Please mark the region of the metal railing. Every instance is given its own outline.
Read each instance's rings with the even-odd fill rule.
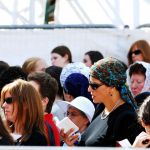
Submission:
[[[80,28],[84,29],[91,28],[117,28],[116,26],[109,24],[88,24],[80,25],[82,24],[76,25],[59,25],[49,24],[45,24],[43,25],[0,25],[0,29],[58,29],[71,28],[75,28],[79,29]]]

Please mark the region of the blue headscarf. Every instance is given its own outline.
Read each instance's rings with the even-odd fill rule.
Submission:
[[[66,80],[65,79],[64,87],[63,87],[65,92],[71,95],[75,98],[79,96],[83,96],[91,100],[92,100],[91,95],[88,91],[89,82],[88,81],[87,76],[86,78],[83,74],[79,73],[72,73],[72,74],[68,76]]]

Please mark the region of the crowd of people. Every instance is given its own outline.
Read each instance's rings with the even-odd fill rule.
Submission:
[[[51,66],[47,65],[44,59],[37,57],[29,58],[23,62],[22,66],[12,66],[3,60],[0,61],[0,86],[1,96],[0,101],[1,107],[0,124],[0,145],[12,145],[35,146],[78,146],[101,147],[116,147],[121,146],[120,141],[126,139],[131,143],[131,147],[141,147],[143,148],[150,147],[150,44],[145,40],[139,40],[133,43],[127,54],[128,64],[126,64],[117,58],[109,57],[104,57],[99,50],[90,50],[85,53],[82,62],[73,62],[71,51],[67,46],[63,45],[57,46],[50,52],[51,62]],[[60,121],[67,117],[78,127],[78,132],[74,132],[74,128],[70,128],[65,132],[64,128],[59,128],[58,126]]]

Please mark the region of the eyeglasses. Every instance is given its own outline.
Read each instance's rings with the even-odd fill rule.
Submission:
[[[89,86],[94,90],[95,90],[101,86],[105,84],[103,84],[93,83],[89,82]]]
[[[5,98],[3,101],[4,104],[6,101],[7,104],[11,104],[13,101],[12,97],[7,97],[9,98]]]
[[[132,52],[131,51],[131,56],[133,54],[137,55],[141,54],[141,50],[139,49],[136,50]]]

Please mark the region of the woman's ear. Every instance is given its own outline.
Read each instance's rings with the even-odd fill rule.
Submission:
[[[42,98],[42,102],[44,106],[48,106],[47,105],[49,101],[48,97],[44,97],[46,98]]]
[[[68,60],[68,55],[66,53],[64,57],[67,62]]]
[[[42,98],[42,103],[44,112],[45,112],[47,105],[49,101],[48,97],[44,97],[46,98]]]

